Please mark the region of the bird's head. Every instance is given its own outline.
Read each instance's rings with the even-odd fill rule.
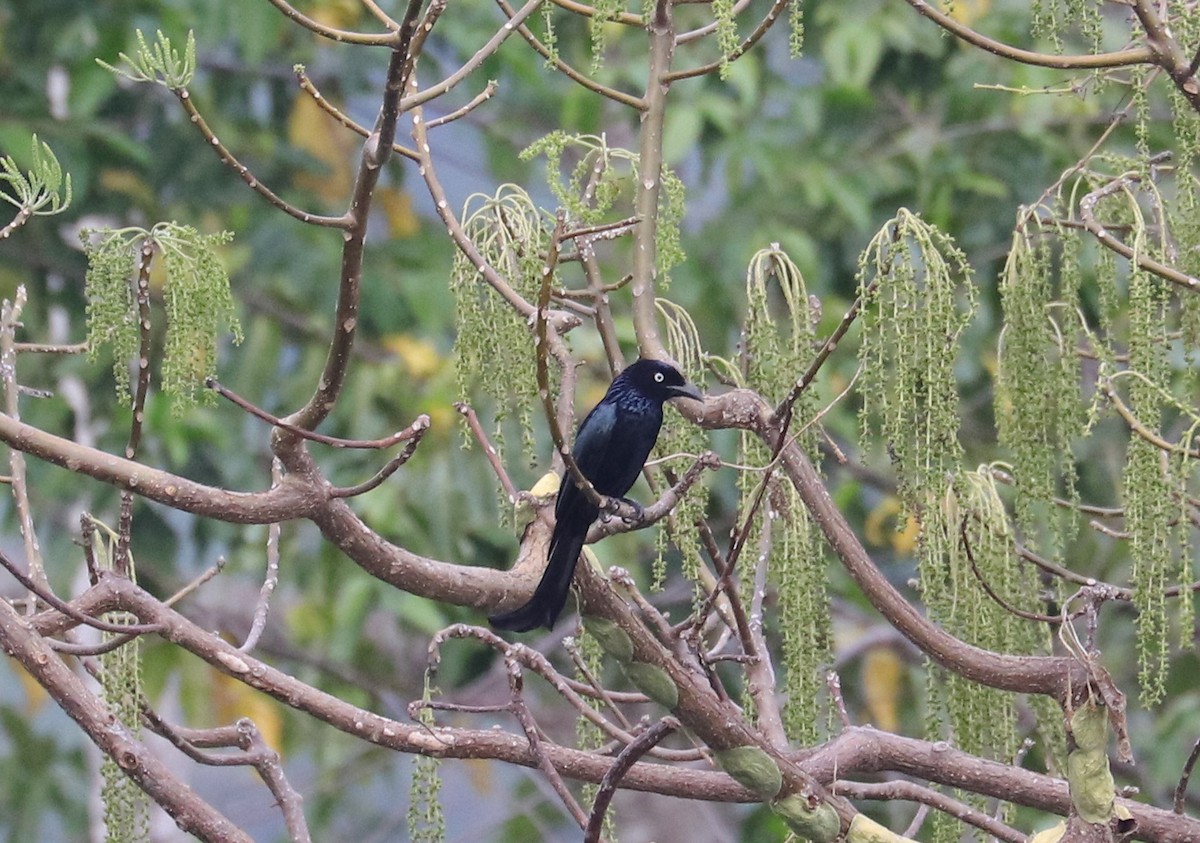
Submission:
[[[658,401],[665,401],[673,398],[686,397],[703,401],[702,395],[696,387],[688,382],[681,372],[672,365],[662,361],[642,358],[629,365],[619,376],[644,395]]]

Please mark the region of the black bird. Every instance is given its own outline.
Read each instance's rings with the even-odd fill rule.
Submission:
[[[663,418],[663,402],[676,397],[703,398],[674,366],[657,360],[639,359],[619,373],[602,400],[590,411],[578,428],[572,455],[581,472],[602,496],[621,498],[631,489],[658,437]],[[518,609],[490,616],[489,621],[496,628],[522,632],[542,626],[551,628],[565,605],[577,560],[590,527],[600,513],[598,508],[565,472],[561,481],[555,508],[556,521],[549,547],[547,567],[531,599]]]

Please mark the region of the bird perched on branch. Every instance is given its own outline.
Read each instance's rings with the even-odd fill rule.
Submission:
[[[701,394],[672,364],[641,358],[620,372],[601,401],[592,409],[579,426],[571,454],[581,473],[602,497],[623,498],[634,483],[658,437],[663,418],[663,402],[680,396],[701,400]],[[601,511],[566,470],[561,481],[555,507],[556,522],[549,546],[547,567],[531,599],[521,607],[488,618],[495,628],[526,632],[540,626],[551,628],[565,605],[576,564],[589,530]]]

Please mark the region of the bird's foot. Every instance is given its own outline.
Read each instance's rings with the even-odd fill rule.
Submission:
[[[641,504],[631,499],[622,497],[618,499],[631,508],[634,512],[634,516],[631,518],[619,513],[622,521],[628,524],[638,523],[644,520],[645,516],[644,509]]]

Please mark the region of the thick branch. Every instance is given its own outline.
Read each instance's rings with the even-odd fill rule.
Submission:
[[[538,765],[525,736],[488,729],[440,728],[393,720],[355,706],[311,686],[244,653],[175,612],[133,583],[108,575],[77,604],[82,610],[120,609],[130,611],[143,620],[162,625],[164,638],[195,654],[221,672],[271,696],[290,707],[305,712],[354,737],[395,750],[444,758],[492,759],[534,768]],[[637,763],[622,778],[620,787],[688,799],[728,802],[754,802],[756,797],[723,773],[684,769],[660,764]],[[562,776],[599,784],[615,762],[611,758],[546,742],[540,749]]]
[[[963,677],[996,689],[1049,695],[1061,703],[1069,702],[1072,694],[1085,693],[1091,679],[1090,669],[1073,658],[1000,654],[972,646],[950,635],[919,612],[882,574],[833,501],[818,472],[796,443],[788,443],[781,449],[782,468],[796,488],[839,560],[862,590],[866,597],[888,622],[937,663]],[[681,407],[690,419],[708,428],[738,427],[756,432],[773,451],[777,447],[780,435],[769,408],[757,394],[747,390],[736,390],[699,405],[691,401]]]
[[[0,647],[18,661],[80,727],[94,744],[113,759],[121,770],[127,775],[173,818],[181,829],[203,840],[216,843],[250,843],[251,839],[174,775],[146,746],[136,739],[105,704],[95,696],[38,634],[22,620],[7,601],[0,600]]]
[[[650,61],[646,91],[643,101],[635,211],[639,221],[635,229],[635,243],[632,275],[633,320],[640,354],[644,357],[663,359],[668,356],[658,333],[656,301],[657,232],[663,163],[662,156],[667,93],[670,86],[667,75],[670,71],[675,44],[675,36],[669,0],[657,0],[648,29],[650,43]]]
[[[391,53],[380,112],[375,129],[364,145],[348,212],[334,321],[334,334],[317,388],[307,404],[285,421],[303,428],[313,429],[330,414],[341,391],[345,378],[358,322],[358,313],[361,295],[362,267],[369,211],[375,189],[384,165],[391,156],[400,110],[400,100],[410,72],[409,48],[420,3],[413,0],[408,5],[400,30],[389,35],[396,45]],[[276,429],[274,439],[277,449],[294,438]]]
[[[798,753],[806,770],[822,782],[831,783],[834,779],[877,772],[901,773],[983,795],[1065,816],[1072,810],[1068,782],[1014,765],[976,757],[944,743],[924,741],[859,726],[846,730],[817,750]],[[1156,843],[1183,843],[1200,839],[1200,820],[1127,799],[1117,799],[1118,803],[1129,810],[1137,824],[1135,838]]]
[[[0,413],[0,440],[17,450],[40,458],[78,474],[86,475],[182,511],[232,523],[258,524],[284,521],[306,516],[321,504],[321,495],[298,479],[289,477],[280,485],[267,491],[250,493],[232,491],[204,485],[185,478],[101,451],[49,433]]]

